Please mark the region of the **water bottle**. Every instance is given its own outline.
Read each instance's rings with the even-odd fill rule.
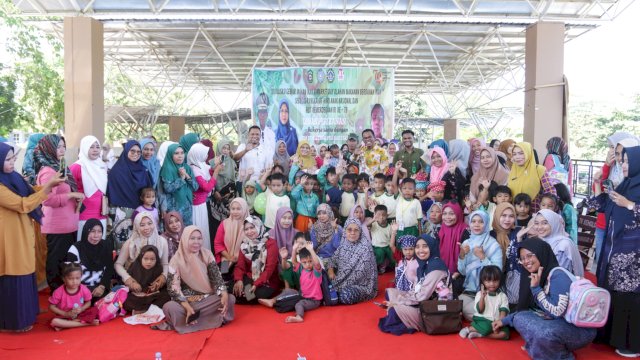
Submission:
[[[74,310],[79,308],[79,304],[78,303],[74,303],[73,308]],[[73,314],[75,315],[71,318],[73,319],[76,319],[78,315],[77,314]]]
[[[306,357],[303,356],[298,353],[297,356],[297,360],[307,360]]]
[[[161,352],[156,352],[155,355],[155,360],[162,360],[162,356]]]

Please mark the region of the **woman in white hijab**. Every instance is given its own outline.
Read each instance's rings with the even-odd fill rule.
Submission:
[[[557,258],[558,264],[577,276],[584,277],[584,268],[579,250],[576,245],[565,231],[564,222],[561,215],[547,209],[542,209],[536,215],[534,219],[534,226],[537,236],[549,244]]]

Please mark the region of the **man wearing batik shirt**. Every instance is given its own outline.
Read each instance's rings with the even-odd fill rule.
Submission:
[[[373,176],[378,173],[385,173],[389,165],[390,160],[385,150],[376,143],[373,130],[369,129],[365,129],[362,133],[362,138],[364,145],[356,149],[351,157],[351,161],[356,162],[360,164],[360,171]]]

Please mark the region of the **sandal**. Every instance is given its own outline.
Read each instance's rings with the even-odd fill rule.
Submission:
[[[166,322],[162,322],[162,323],[156,325],[152,325],[150,328],[153,330],[167,331],[172,329],[171,325]]]

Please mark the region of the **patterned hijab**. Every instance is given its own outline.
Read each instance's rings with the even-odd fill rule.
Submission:
[[[547,156],[550,155],[557,155],[560,159],[561,162],[564,166],[565,170],[569,171],[571,164],[571,159],[569,155],[569,151],[568,146],[562,138],[558,137],[551,137],[547,142],[546,147],[548,152]]]
[[[292,254],[292,250],[294,238],[297,231],[294,227],[293,219],[294,215],[293,210],[288,207],[282,207],[277,210],[275,220],[275,227],[269,231],[269,238],[276,240],[277,245],[278,249],[285,248],[288,250],[289,254]],[[284,228],[280,223],[283,216],[288,213],[292,216],[292,223],[288,228]]]
[[[511,139],[506,139],[501,142],[499,148],[499,152],[505,154],[507,161],[507,166],[510,170],[512,166],[511,157],[508,152],[509,147],[510,147],[515,144],[517,142]]]
[[[213,294],[215,289],[211,288],[211,283],[209,279],[208,267],[215,259],[211,251],[202,246],[199,251],[194,253],[189,250],[189,239],[194,231],[202,232],[197,226],[191,225],[185,228],[182,234],[180,242],[180,247],[169,263],[169,271],[175,273],[176,271],[179,273],[181,281],[185,283],[189,288],[204,294]]]
[[[286,144],[284,140],[281,139],[277,141],[275,151],[273,158],[273,163],[282,166],[285,174],[289,174],[290,168],[290,157],[287,151]],[[285,146],[284,150],[284,154],[281,154],[279,150],[280,146],[280,143],[284,144]]]
[[[57,172],[61,172],[60,165],[61,159],[58,159],[57,150],[60,142],[65,140],[64,138],[54,134],[50,134],[45,136],[39,141],[34,150],[34,168],[36,175],[38,174],[43,167],[50,167]],[[66,167],[65,169],[68,175],[66,182],[70,187],[72,192],[77,192],[77,184],[69,169]]]
[[[324,211],[328,216],[328,221],[322,222],[319,220],[314,223],[312,228],[315,232],[316,237],[318,246],[321,246],[328,242],[330,242],[333,236],[335,231],[333,227],[333,222],[335,218],[334,214],[331,208],[328,204],[324,203],[318,206],[316,213],[317,215],[320,211]]]
[[[184,230],[184,224],[182,216],[179,212],[175,211],[170,211],[165,214],[163,218],[164,226],[164,231],[163,235],[165,238],[179,241]],[[170,230],[169,222],[172,217],[174,217],[179,220],[180,224],[181,224],[181,228],[179,232],[175,233]]]
[[[231,155],[231,144],[229,140],[223,139],[217,143],[216,150],[219,156],[222,156],[224,146],[229,146],[229,155],[224,156],[223,167],[221,171],[219,171],[217,179],[216,188],[218,191],[224,188],[228,184],[235,181],[236,177],[236,165]]]
[[[332,283],[337,286],[339,291],[343,288],[348,286],[357,285],[369,291],[368,295],[369,299],[375,296],[377,288],[377,273],[375,257],[373,253],[373,249],[370,242],[365,239],[363,229],[365,228],[359,220],[351,218],[346,221],[344,226],[345,230],[351,225],[355,223],[361,229],[359,238],[355,242],[349,241],[346,237],[347,231],[343,232],[342,239],[338,248],[330,260],[331,267],[338,269],[336,276]]]
[[[24,198],[34,193],[32,188],[20,174],[15,171],[6,174],[4,171],[0,171],[0,183],[19,196]],[[12,146],[5,143],[0,143],[0,162],[3,166],[6,159],[11,151],[12,155],[14,150]],[[40,223],[43,215],[40,205],[28,214],[32,219]]]
[[[265,268],[267,259],[267,252],[265,230],[262,222],[257,216],[248,216],[243,224],[251,223],[257,229],[257,237],[254,239],[250,239],[245,235],[242,243],[240,246],[240,250],[247,260],[251,261],[251,266],[252,280],[255,281],[260,277]]]
[[[224,234],[224,241],[225,247],[228,253],[234,256],[238,254],[242,240],[244,237],[244,232],[243,228],[245,219],[249,216],[249,208],[245,199],[238,197],[232,200],[229,205],[229,209],[236,202],[241,208],[241,214],[239,219],[232,219],[231,215],[227,218],[223,220]]]
[[[362,223],[360,219],[356,218],[355,213],[356,209],[359,208],[361,209],[364,217],[366,217],[366,213],[365,209],[361,205],[357,204],[351,209],[348,219],[354,219],[358,220],[358,222]],[[371,242],[371,236],[368,227],[364,226],[362,228],[363,235],[364,238]]]
[[[46,135],[41,133],[36,133],[29,136],[26,150],[23,162],[22,174],[27,177],[27,181],[32,185],[36,185],[36,178],[37,174],[34,170],[34,158],[33,154],[39,140],[43,138]]]
[[[508,186],[512,191],[513,194],[526,193],[534,200],[540,191],[541,185],[541,179],[547,169],[544,166],[536,164],[532,146],[527,142],[516,143],[516,147],[517,147],[523,150],[525,158],[525,163],[521,166],[513,162],[509,176]]]

